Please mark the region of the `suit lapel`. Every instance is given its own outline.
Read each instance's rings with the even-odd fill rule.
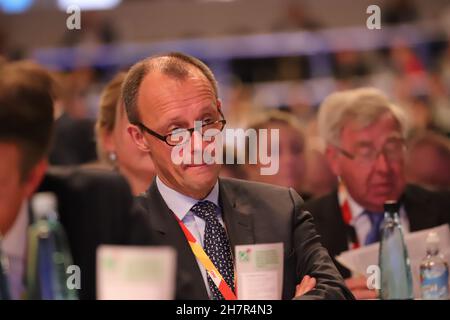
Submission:
[[[177,299],[209,299],[202,275],[195,257],[174,215],[170,210],[157,189],[156,181],[154,180],[146,195],[149,215],[152,227],[156,233],[156,244],[161,245],[167,245],[177,249],[177,262],[178,266],[177,283]]]
[[[429,194],[417,192],[413,187],[407,186],[404,194],[402,198],[406,213],[408,217],[410,230],[412,232],[424,229],[433,227],[439,225],[439,218],[437,214],[433,211],[433,206],[430,202],[430,198]]]
[[[336,253],[338,254],[349,249],[348,246],[350,235],[353,231],[351,226],[347,226],[344,221],[342,217],[342,212],[339,203],[337,191],[335,193],[334,191],[330,200],[330,207],[328,213],[330,216],[331,221],[330,225],[331,229],[330,231],[336,235],[333,238],[337,240],[332,242],[331,244]]]
[[[233,256],[234,254],[234,248],[236,245],[251,244],[255,243],[253,226],[252,215],[248,206],[247,207],[237,201],[237,195],[239,194],[239,190],[234,188],[239,188],[239,185],[234,186],[225,179],[219,178],[219,202],[222,209],[223,220],[226,226],[228,235],[230,240],[230,244],[233,249]]]

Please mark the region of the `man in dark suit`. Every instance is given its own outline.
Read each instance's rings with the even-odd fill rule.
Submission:
[[[9,291],[5,290],[2,295],[15,299],[20,299],[26,291],[22,281],[25,268],[28,219],[27,208],[28,201],[41,181],[47,167],[45,157],[49,147],[53,123],[52,83],[47,72],[34,64],[26,62],[6,64],[0,68],[0,197],[0,251],[3,257],[1,262],[6,261],[9,266],[8,274],[4,276],[0,273],[0,287],[5,288],[8,282]]]
[[[306,299],[335,299],[352,298],[326,251],[321,245],[310,215],[302,209],[303,202],[296,192],[290,189],[224,178],[218,179],[220,167],[218,163],[207,163],[202,156],[205,148],[209,146],[225,125],[217,92],[217,85],[211,70],[197,59],[180,53],[173,53],[148,58],[131,67],[123,87],[123,97],[131,125],[128,130],[138,147],[152,156],[157,175],[149,190],[137,199],[143,212],[136,215],[132,230],[132,243],[166,245],[176,248],[178,255],[178,266],[176,298],[181,299],[233,299],[235,294],[234,249],[235,245],[280,242],[284,243],[284,267],[283,298],[290,299],[296,294]],[[186,161],[176,165],[175,158],[191,159],[200,156],[202,160],[198,164]],[[205,263],[204,253],[211,264]],[[296,291],[296,284],[303,279]]]
[[[125,179],[115,174],[98,170],[78,169],[48,169],[47,158],[53,126],[52,82],[47,72],[37,65],[27,62],[19,62],[2,66],[0,70],[0,229],[0,253],[9,267],[4,275],[0,263],[0,298],[20,299],[26,297],[27,286],[24,280],[27,260],[27,228],[34,221],[29,203],[35,191],[51,191],[57,195],[59,218],[66,232],[74,263],[80,267],[81,275],[81,289],[78,293],[81,299],[95,299],[95,271],[96,249],[102,243],[118,244],[126,242],[127,224],[129,220],[128,214],[132,205],[131,192]]]
[[[322,104],[319,111],[319,131],[327,143],[326,156],[333,171],[340,179],[339,189],[332,193],[306,203],[304,207],[313,214],[318,233],[322,236],[322,243],[328,250],[332,257],[353,248],[371,244],[379,241],[380,229],[383,218],[383,205],[386,200],[397,200],[400,205],[400,219],[405,233],[433,227],[450,222],[450,196],[444,193],[433,193],[412,185],[406,185],[404,171],[405,143],[407,128],[402,110],[394,105],[378,90],[366,88],[333,93]],[[365,277],[352,278],[349,270],[336,262],[339,270],[346,280],[348,286],[357,298],[376,298],[376,291],[367,289]]]
[[[125,179],[117,173],[110,170],[76,167],[51,167],[46,173],[44,178],[37,192],[53,192],[57,198],[59,219],[66,232],[73,261],[81,270],[81,287],[78,291],[78,297],[83,300],[91,300],[96,299],[96,253],[99,246],[103,244],[121,245],[127,242],[129,229],[130,215],[132,208],[133,200],[130,188]]]

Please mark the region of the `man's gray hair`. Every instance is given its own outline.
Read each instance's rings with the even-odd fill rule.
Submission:
[[[362,127],[361,129],[365,128],[376,122],[380,117],[386,113],[390,113],[398,123],[404,138],[406,139],[408,135],[408,123],[406,115],[402,109],[390,102],[386,95],[378,89],[367,87],[365,88],[347,90],[334,93],[328,96],[322,103],[319,110],[318,119],[318,125],[320,134],[327,143],[338,146],[340,145],[340,136],[343,129],[350,121],[355,122]]]

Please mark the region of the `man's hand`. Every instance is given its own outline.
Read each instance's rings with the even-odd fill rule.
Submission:
[[[357,300],[358,299],[377,299],[378,295],[377,290],[373,289],[368,289],[367,285],[367,281],[366,277],[362,276],[358,276],[360,277],[354,277],[346,279],[345,278],[345,282],[347,286],[351,291]]]
[[[299,297],[305,294],[313,289],[316,285],[316,279],[307,275],[302,279],[301,283],[296,286],[296,290],[295,297]]]

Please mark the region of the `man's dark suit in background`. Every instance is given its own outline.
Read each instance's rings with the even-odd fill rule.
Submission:
[[[88,163],[96,160],[97,159],[94,129],[95,121],[88,119],[76,119],[64,112],[55,122],[55,127],[53,137],[53,142],[49,157],[49,161],[51,165],[75,165]]]
[[[297,193],[291,189],[233,179],[221,178],[219,182],[219,202],[233,253],[235,245],[284,242],[284,268],[283,299],[290,299],[294,297],[296,284],[306,275],[317,278],[316,288],[307,293],[302,299],[340,299],[352,297],[326,251],[321,245],[313,224],[311,215],[303,210],[303,201]],[[138,205],[142,210],[136,213],[130,234],[132,244],[147,245],[145,244],[166,245],[176,248],[178,256],[176,299],[208,299],[206,287],[194,255],[174,215],[169,209],[160,194],[154,181],[147,193],[138,198]]]
[[[434,227],[450,222],[450,195],[447,193],[436,193],[428,191],[417,186],[408,185],[401,199],[401,204],[404,206],[409,222],[411,232]],[[321,242],[333,258],[343,252],[349,250],[348,241],[349,228],[344,222],[339,204],[337,191],[322,197],[305,203],[304,208],[312,213],[317,231],[321,236]],[[344,279],[352,276],[349,270],[336,261],[335,262]]]
[[[52,168],[46,175],[44,180],[38,191],[50,191],[56,194],[58,201],[58,208],[60,220],[66,231],[73,258],[74,264],[79,266],[81,270],[81,289],[79,293],[80,299],[96,299],[96,249],[101,244],[124,244],[127,238],[129,215],[132,205],[132,196],[127,182],[118,174],[110,170],[87,169]]]

